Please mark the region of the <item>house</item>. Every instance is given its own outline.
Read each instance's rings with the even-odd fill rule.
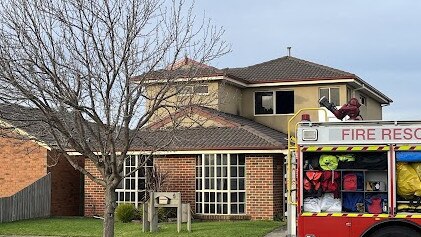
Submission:
[[[180,106],[181,110],[165,111],[156,116],[149,127],[157,130],[142,136],[154,139],[158,137],[165,137],[167,133],[173,132],[176,138],[155,154],[153,163],[169,174],[168,186],[170,191],[181,191],[183,202],[189,202],[197,216],[201,218],[219,219],[228,218],[272,219],[283,214],[283,180],[284,162],[287,146],[286,136],[288,119],[300,109],[320,107],[318,101],[320,97],[325,96],[336,105],[343,105],[353,96],[363,104],[360,108],[362,117],[367,120],[382,120],[382,107],[389,104],[393,101],[375,88],[354,74],[292,57],[287,56],[247,67],[219,69],[196,62],[186,58],[163,70],[134,79],[136,80],[149,79],[156,82],[148,88],[151,98],[160,87],[159,80],[168,77],[177,78],[179,83],[184,83],[179,95],[168,102],[175,106],[183,103],[183,97],[192,95],[187,101],[193,101],[198,105],[192,108]],[[144,189],[143,180],[137,183],[123,182],[118,192],[118,202],[131,202],[136,204],[143,199],[141,195],[135,195]],[[93,214],[92,210],[102,210],[100,201],[101,193],[89,194],[85,192],[85,214]],[[140,158],[140,153],[133,152],[134,157],[128,166],[129,170],[134,168]],[[312,118],[318,120],[324,119],[322,113],[310,112]],[[165,129],[175,124],[181,127],[174,132]],[[139,181],[142,176],[135,176]]]
[[[337,105],[345,104],[352,96],[360,100],[363,119],[382,120],[382,106],[388,105],[393,101],[375,88],[354,74],[292,57],[288,56],[246,67],[218,69],[186,58],[163,70],[137,77],[133,80],[156,80],[147,88],[152,97],[159,87],[159,79],[169,76],[176,78],[183,86],[176,97],[167,103],[182,104],[189,99],[194,99],[194,106],[182,106],[178,109],[159,111],[146,130],[139,132],[130,154],[124,165],[124,172],[128,173],[135,169],[142,160],[145,151],[149,149],[151,144],[160,145],[161,149],[154,153],[153,160],[122,182],[117,190],[117,203],[128,202],[138,205],[144,200],[145,182],[145,173],[155,165],[168,174],[166,190],[182,192],[182,202],[189,202],[198,217],[205,219],[272,219],[283,214],[284,187],[283,180],[285,155],[287,148],[288,121],[294,113],[302,108],[319,107],[318,100],[323,95]],[[102,215],[104,208],[104,189],[88,179],[74,174],[74,183],[83,182],[83,186],[75,189],[73,202],[83,205],[83,213],[88,216]],[[33,167],[42,175],[54,167],[48,168],[48,154],[55,152],[41,146],[40,163],[39,167]],[[81,159],[87,169],[95,173],[95,167],[90,161]],[[0,190],[4,190],[8,177],[0,177]],[[318,112],[311,112],[311,117],[315,120],[325,119]],[[2,156],[0,162],[7,160],[7,156]],[[25,129],[25,133],[31,134],[30,129]],[[178,129],[170,129],[175,123]],[[21,176],[19,180],[30,179]],[[19,170],[20,166],[9,170]],[[9,190],[9,194],[16,190]]]
[[[9,197],[51,172],[51,215],[58,216],[72,216],[83,215],[83,176],[77,171],[57,152],[46,144],[54,144],[54,139],[48,132],[48,126],[40,121],[34,120],[28,123],[26,118],[34,118],[41,117],[39,110],[18,106],[2,105],[0,107],[1,128],[0,133],[0,197]],[[84,159],[79,159],[79,164],[83,165]]]

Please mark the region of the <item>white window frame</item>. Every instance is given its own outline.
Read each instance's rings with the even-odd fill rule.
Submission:
[[[359,101],[361,105],[367,106],[367,97],[363,95],[360,94],[359,97]],[[363,102],[364,99],[364,104]]]
[[[277,114],[276,111],[276,92],[289,91],[290,91],[294,92],[294,99],[295,99],[295,90],[291,89],[289,90],[278,90],[260,91],[254,91],[253,94],[253,110],[254,116],[278,116],[293,115],[294,113],[280,114]],[[271,114],[256,114],[256,93],[264,93],[267,92],[271,92],[272,94],[272,103],[273,113]],[[295,100],[294,101],[294,112],[295,112]]]
[[[328,91],[329,98],[327,98],[330,103],[331,99],[331,89],[338,89],[338,100],[339,98],[338,104],[335,104],[335,106],[341,106],[340,96],[341,92],[340,94],[340,88],[338,87],[319,87],[318,96],[319,94],[319,100],[321,97],[321,90],[323,89],[327,89]],[[323,107],[322,105],[319,106]]]
[[[137,209],[142,203],[142,200],[139,199],[139,195],[143,192],[146,192],[146,176],[148,169],[152,170],[154,161],[152,157],[148,159],[152,159],[152,166],[146,162],[144,166],[135,172],[133,177],[129,177],[123,178],[122,183],[122,188],[116,189],[116,194],[117,204],[122,203],[130,203],[134,204]],[[138,167],[141,163],[141,155],[131,155],[126,158],[127,159],[134,157],[135,164],[130,164],[129,167],[126,166],[126,160],[124,161],[123,168],[123,175],[127,174],[126,168],[131,168],[130,170],[133,170]],[[134,179],[135,187],[133,190],[125,185],[126,180],[133,180]],[[139,189],[139,180],[141,179],[145,180],[145,189]],[[124,195],[130,194],[134,193],[134,201],[130,196],[127,202]],[[143,170],[144,177],[140,175],[140,169],[144,169]],[[122,201],[119,197],[123,197]]]
[[[184,96],[201,95],[208,95],[209,93],[209,85],[207,84],[196,84],[192,85],[187,85],[183,86],[183,87],[178,94],[178,96]],[[197,87],[207,87],[207,92],[205,93],[196,93],[195,91]],[[184,93],[185,89],[188,92]]]
[[[239,161],[236,165],[231,165],[231,156],[238,156],[242,154],[223,154],[205,154],[198,155],[197,159],[201,159],[201,165],[198,164],[196,159],[196,172],[195,179],[196,183],[195,188],[195,193],[196,213],[203,215],[246,215],[247,202],[246,183],[246,170],[245,159],[243,165],[239,165]],[[210,178],[213,179],[213,188],[205,189],[205,182],[206,178],[205,173],[205,157],[210,157],[213,156],[214,161],[213,166],[208,166],[213,168],[213,177]],[[242,179],[244,180],[244,189],[231,190],[231,180],[236,178],[237,180]],[[227,179],[227,190],[217,189],[217,179]],[[223,167],[227,167],[227,172],[226,177],[217,176],[217,168],[221,166],[221,171],[222,173]],[[204,212],[206,204],[215,205],[214,213],[208,213]],[[210,193],[208,194],[214,193],[215,200],[211,201],[205,202],[205,193]],[[236,166],[237,170],[237,177],[231,177],[231,168]],[[233,203],[231,200],[231,194],[236,192],[237,196],[237,202]],[[238,200],[240,193],[244,193],[244,200],[242,203]],[[237,213],[232,213],[231,205],[237,205]],[[241,166],[244,170],[244,176],[239,176],[239,169]],[[217,156],[220,155],[221,157],[221,165],[217,165]],[[244,205],[243,213],[239,213],[239,209],[240,205]],[[227,158],[227,162],[225,166],[222,161],[222,160],[225,155]],[[223,206],[225,204],[227,205],[227,213],[223,213]],[[222,201],[218,203],[218,193],[221,193]],[[218,213],[218,204],[222,206],[222,213]],[[225,203],[222,196],[226,193],[227,197],[227,202]],[[202,176],[198,177],[197,169],[201,169],[201,175]],[[198,180],[201,180],[200,185],[200,189],[197,189],[198,184]],[[198,211],[199,204],[201,209],[202,210]],[[236,186],[239,187],[239,181]],[[198,197],[200,197],[200,201],[198,201]]]

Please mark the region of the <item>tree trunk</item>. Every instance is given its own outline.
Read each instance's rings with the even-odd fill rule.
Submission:
[[[103,237],[113,237],[114,235],[114,219],[115,221],[114,215],[116,207],[116,198],[115,187],[109,187],[112,185],[108,185],[106,188],[105,197],[105,206],[103,228]]]

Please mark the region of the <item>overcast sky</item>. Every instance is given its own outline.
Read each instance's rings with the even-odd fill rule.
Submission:
[[[310,1],[296,0],[196,0],[196,9],[200,13],[205,12],[206,16],[212,18],[215,24],[224,27],[226,31],[225,38],[232,46],[233,52],[214,62],[213,66],[221,68],[247,66],[287,55],[286,46],[292,46],[292,56],[353,73],[365,80],[391,98],[394,102],[383,110],[384,120],[421,120],[421,0],[357,0],[349,1],[327,0]]]

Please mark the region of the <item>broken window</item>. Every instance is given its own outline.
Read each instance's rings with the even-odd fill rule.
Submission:
[[[255,114],[273,114],[273,92],[255,92]]]
[[[276,91],[276,114],[290,114],[294,113],[294,91]]]

